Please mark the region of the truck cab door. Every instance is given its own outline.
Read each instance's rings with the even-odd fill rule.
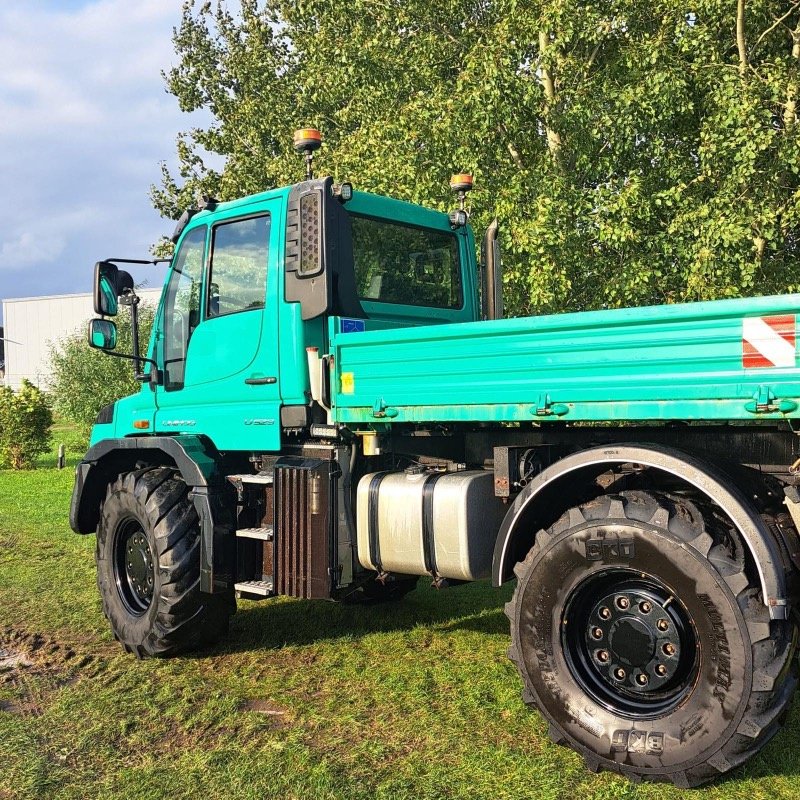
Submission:
[[[194,227],[186,233],[175,256],[160,310],[157,351],[164,382],[156,389],[157,401],[155,424],[157,433],[191,433],[207,435],[220,450],[278,450],[280,446],[280,395],[278,379],[278,336],[277,309],[280,200],[259,204],[259,211],[245,216],[230,214],[217,219],[213,224]]]

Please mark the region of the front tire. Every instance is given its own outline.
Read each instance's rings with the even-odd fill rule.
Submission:
[[[550,723],[550,737],[582,754],[589,768],[617,771],[634,779],[668,781],[682,787],[697,786],[735,768],[761,749],[781,727],[796,687],[794,623],[771,620],[759,592],[745,574],[743,555],[729,536],[715,534],[692,503],[637,491],[601,497],[569,511],[548,530],[540,532],[528,557],[515,568],[519,584],[506,610],[511,621],[512,643],[509,653],[524,682],[523,700],[539,709]]]
[[[185,483],[175,469],[168,467],[149,467],[124,474],[108,487],[97,532],[96,552],[97,578],[104,613],[116,638],[126,650],[141,658],[147,655],[166,656],[213,643],[227,632],[229,618],[235,608],[234,599],[200,592],[199,520]]]

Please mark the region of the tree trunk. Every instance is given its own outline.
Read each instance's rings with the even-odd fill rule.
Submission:
[[[545,102],[543,110],[543,121],[545,128],[548,148],[554,160],[558,160],[561,146],[560,134],[551,127],[550,114],[556,99],[554,76],[546,62],[545,52],[549,47],[549,34],[545,31],[539,31],[539,52],[540,58],[539,73],[545,96]]]
[[[506,140],[506,146],[513,162],[518,170],[522,171],[525,167],[519,152],[511,138],[507,127],[501,122],[497,127],[497,131],[502,138]]]
[[[793,127],[797,118],[797,96],[798,86],[796,78],[790,78],[787,88],[787,98],[784,110],[783,119],[784,125],[787,130]],[[792,32],[793,45],[791,55],[796,63],[797,69],[800,69],[800,22]],[[794,76],[798,73],[795,71]]]
[[[742,77],[745,75],[748,65],[745,36],[745,0],[738,0],[737,6],[736,27],[736,36],[739,60],[739,73]]]

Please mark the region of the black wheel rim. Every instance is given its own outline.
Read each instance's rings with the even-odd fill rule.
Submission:
[[[668,587],[655,577],[626,570],[616,569],[593,574],[577,586],[566,603],[561,625],[563,649],[572,674],[583,690],[608,709],[623,716],[642,718],[661,715],[677,705],[690,690],[697,676],[698,650],[695,628],[684,604]]]
[[[130,519],[118,525],[114,546],[114,576],[119,595],[128,612],[135,616],[142,616],[151,606],[155,581],[155,575],[153,555],[148,538],[141,525],[136,519]]]

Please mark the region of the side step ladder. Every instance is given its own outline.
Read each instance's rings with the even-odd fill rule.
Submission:
[[[236,599],[262,600],[276,595],[271,567],[273,562],[274,528],[272,524],[263,523],[258,527],[246,527],[237,529],[235,533],[237,540],[237,554],[241,554],[240,542],[247,548],[249,540],[251,562],[255,567],[255,574],[251,579],[238,581],[234,585]],[[257,493],[260,488],[264,493],[262,498],[266,505],[272,490],[273,478],[271,473],[230,475],[226,477],[236,488],[240,502],[246,503],[248,492]],[[241,564],[241,559],[237,556],[237,564]],[[266,567],[270,568],[267,574]]]

